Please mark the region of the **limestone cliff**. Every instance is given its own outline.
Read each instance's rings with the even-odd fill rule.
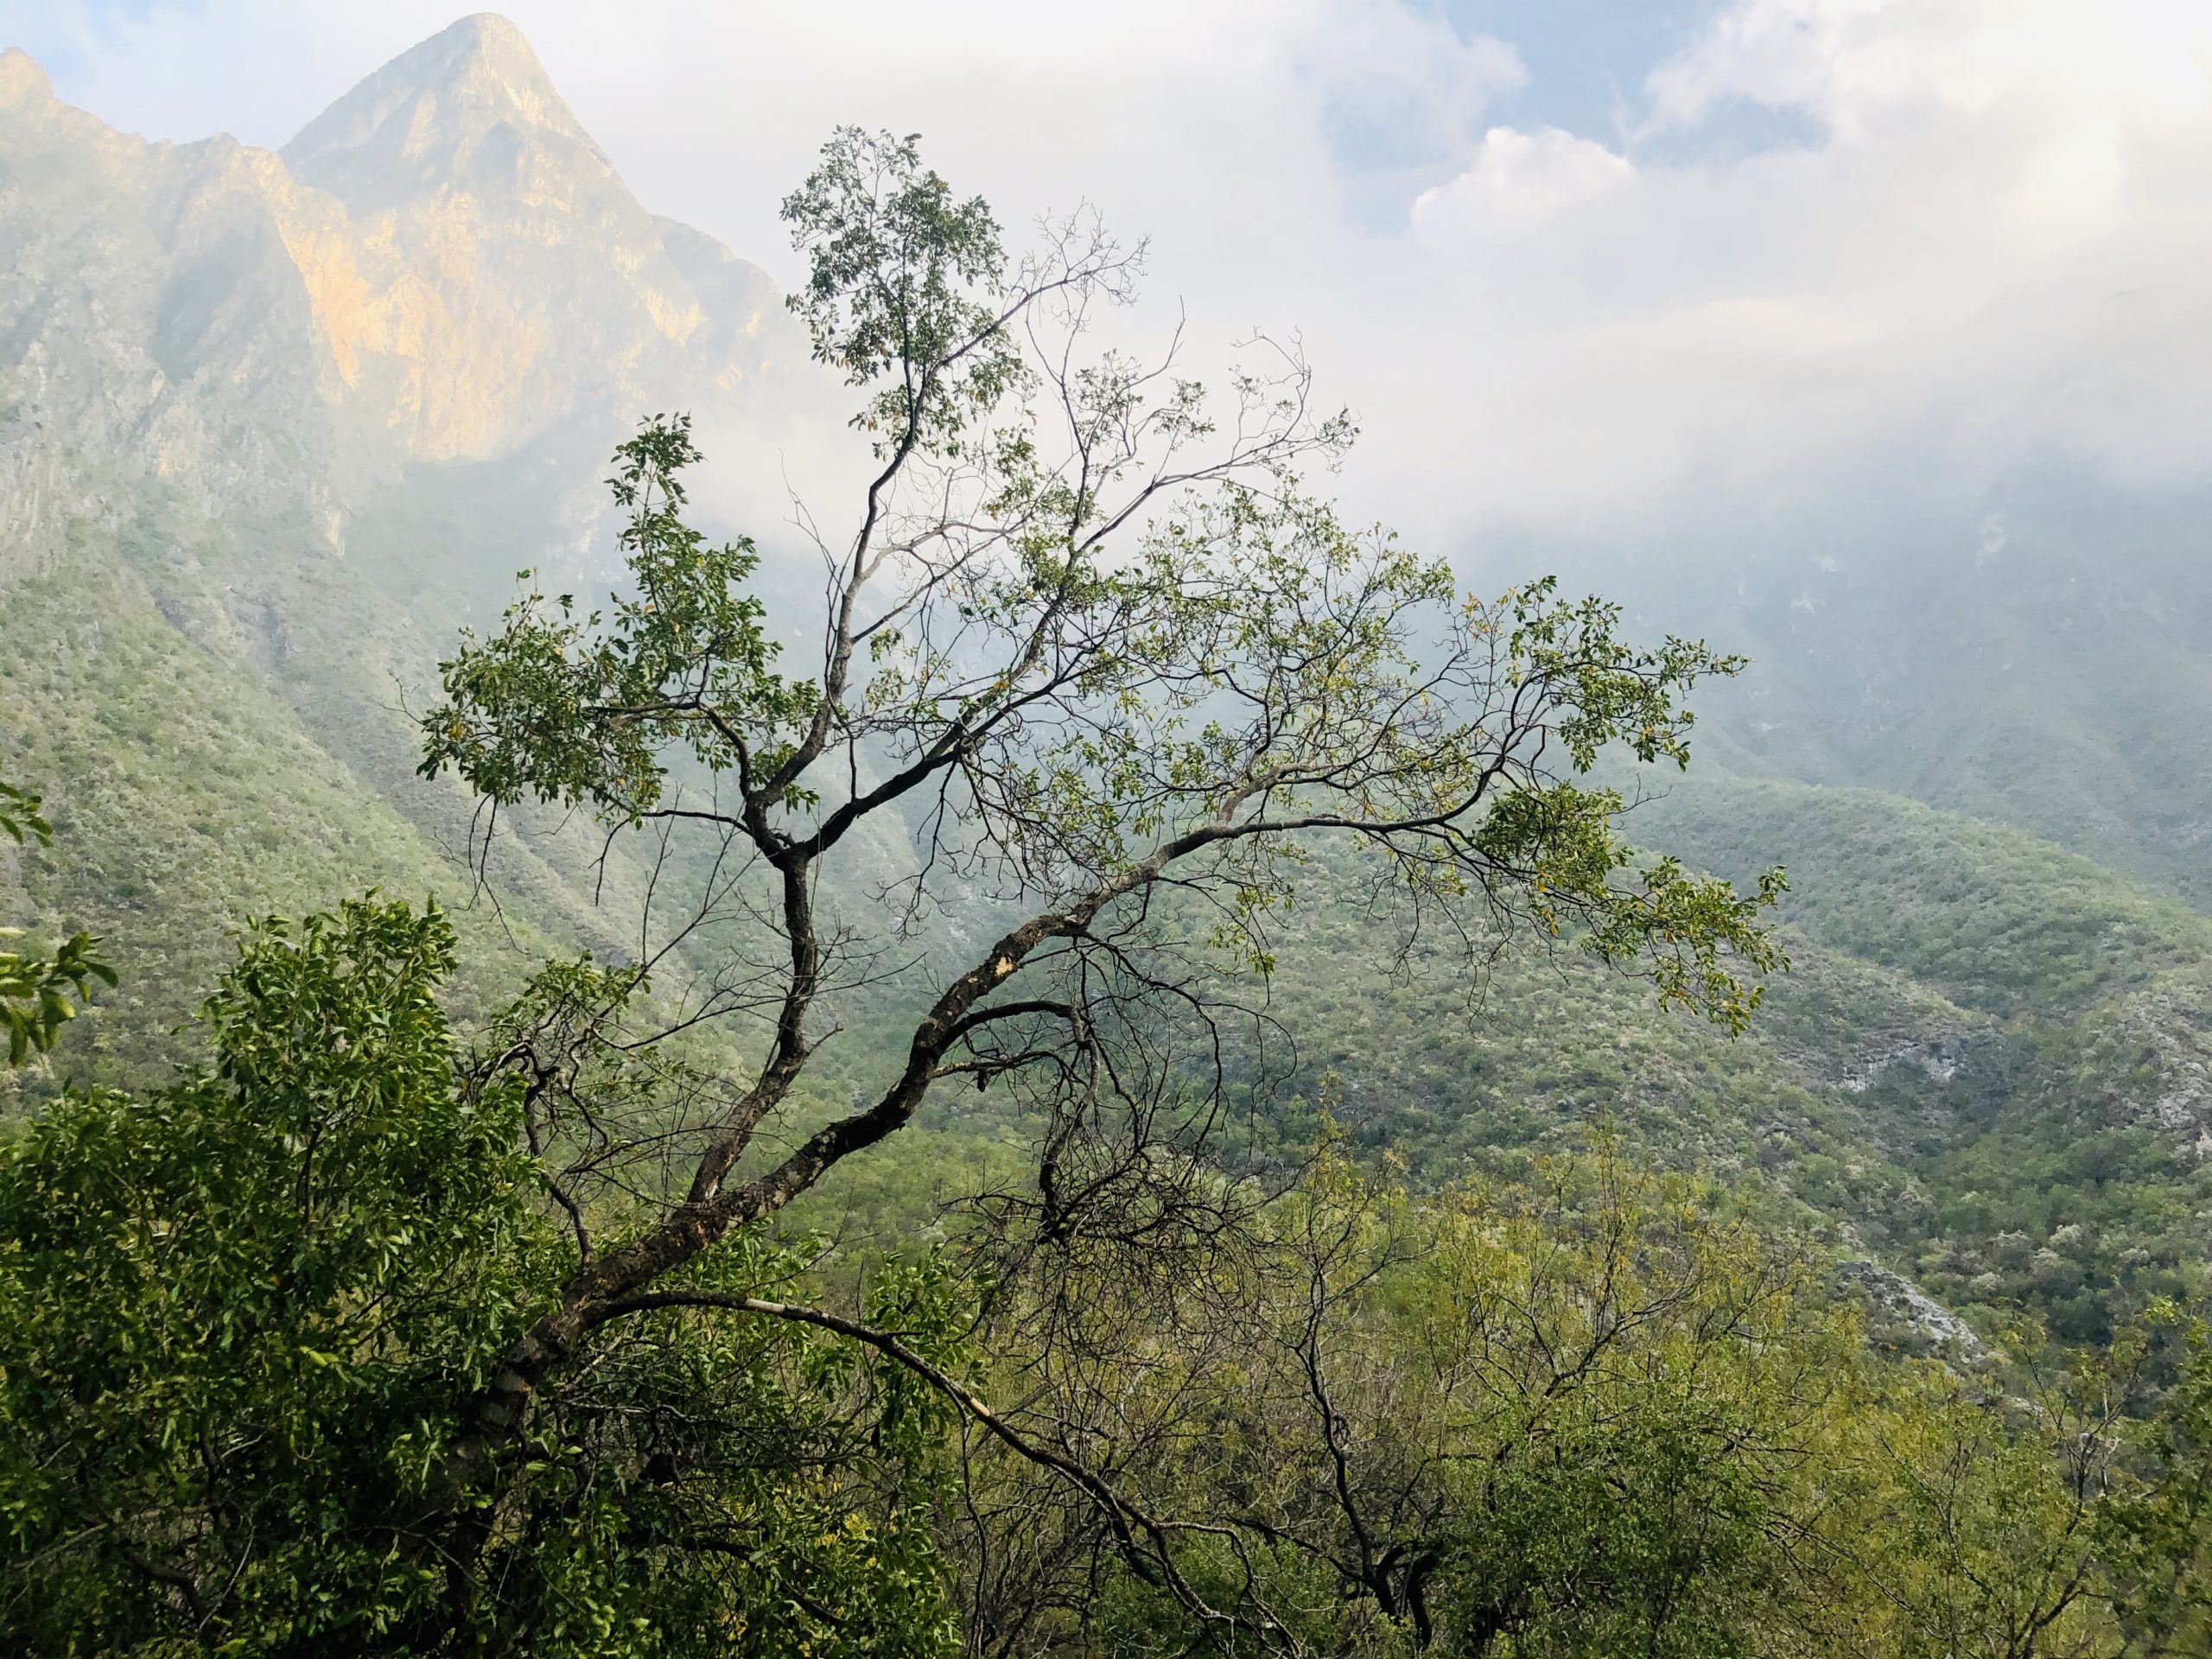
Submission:
[[[372,74],[276,153],[218,137],[191,144],[149,143],[60,102],[41,70],[20,50],[0,55],[0,570],[49,560],[72,519],[112,519],[136,480],[159,479],[195,512],[297,520],[322,549],[343,549],[348,515],[410,461],[484,461],[516,452],[580,416],[601,425],[670,405],[709,411],[742,402],[805,353],[767,278],[711,238],[644,209],[557,95],[519,32],[499,17],[466,18]]]
[[[500,18],[481,15],[459,22],[370,75],[282,150],[291,178],[343,206],[337,235],[302,218],[292,246],[328,360],[347,393],[419,459],[480,459],[512,448],[581,405],[638,407],[680,391],[690,401],[738,391],[793,356],[797,340],[766,277],[707,237],[646,213],[554,90],[519,31]]]
[[[0,921],[95,929],[121,941],[129,1031],[173,1033],[228,958],[227,931],[249,915],[314,909],[367,886],[469,899],[469,804],[454,786],[422,783],[412,718],[459,626],[497,615],[518,566],[563,566],[581,585],[611,582],[601,528],[608,448],[645,412],[678,408],[744,429],[807,354],[765,275],[709,238],[642,207],[558,97],[518,32],[496,17],[462,21],[372,74],[278,152],[219,136],[189,143],[149,143],[67,105],[24,53],[0,54],[0,772],[43,790],[64,850],[27,854],[0,872]],[[597,900],[622,894],[626,864],[524,811],[502,844],[498,904],[480,915],[473,960],[488,985],[517,936],[618,951]],[[111,1058],[157,1065],[160,1042]],[[105,1054],[99,1019],[79,1051]]]

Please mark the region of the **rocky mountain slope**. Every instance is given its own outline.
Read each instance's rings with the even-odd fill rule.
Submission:
[[[24,53],[0,54],[0,712],[5,766],[46,790],[67,851],[27,859],[11,920],[80,918],[130,944],[137,972],[97,1040],[145,1059],[187,1012],[244,916],[314,906],[367,883],[467,900],[466,803],[416,780],[407,715],[462,620],[497,610],[516,568],[600,556],[605,454],[646,410],[686,407],[711,421],[793,401],[807,350],[764,274],[709,238],[640,207],[554,91],[519,32],[496,16],[461,21],[372,74],[277,154],[218,137],[189,145],[146,143],[61,103]],[[522,962],[552,938],[612,941],[585,850],[527,821],[497,874],[504,904],[480,895],[472,925],[484,955]]]
[[[512,455],[570,426],[625,427],[640,410],[675,403],[708,411],[754,397],[806,355],[764,274],[701,233],[647,213],[562,102],[518,30],[494,16],[457,22],[372,75],[276,154],[219,137],[184,145],[142,142],[59,102],[38,67],[20,50],[0,56],[0,525],[12,561],[50,559],[73,520],[117,521],[118,484],[155,483],[187,511],[223,521],[303,517],[312,551],[344,551],[349,519],[411,462],[483,461]]]

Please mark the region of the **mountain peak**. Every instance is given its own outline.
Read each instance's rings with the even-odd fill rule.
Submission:
[[[561,99],[520,29],[499,15],[481,12],[461,19],[377,69],[308,124],[282,151],[294,177],[337,195],[356,209],[387,206],[424,191],[450,187],[493,194],[526,188],[548,165],[596,183],[613,177],[612,165]]]
[[[534,67],[537,65],[535,54],[519,27],[501,14],[486,11],[466,16],[418,45],[433,45],[441,40],[449,38],[467,42],[470,49],[486,55],[503,55]]]
[[[22,48],[10,48],[0,52],[0,108],[54,101],[51,81],[39,64]]]

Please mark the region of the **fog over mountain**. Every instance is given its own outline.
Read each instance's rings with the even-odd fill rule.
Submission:
[[[791,531],[785,484],[819,491],[840,439],[833,391],[760,265],[640,202],[511,21],[484,14],[446,26],[361,80],[275,150],[219,137],[144,141],[65,103],[25,52],[0,56],[0,228],[9,255],[0,299],[0,565],[16,575],[105,567],[204,661],[276,690],[300,737],[447,847],[455,829],[412,788],[402,704],[421,690],[452,626],[494,614],[512,570],[527,563],[605,581],[604,453],[645,411],[689,409],[709,439],[709,510],[763,538],[772,592],[803,595],[815,565]],[[1604,529],[1524,511],[1457,535],[1461,565],[1484,586],[1552,568],[1624,598],[1645,628],[1677,627],[1753,655],[1754,671],[1708,700],[1704,772],[1878,789],[2022,830],[2207,906],[2212,905],[2212,741],[2203,721],[2212,609],[2202,497],[2180,464],[2117,470],[2045,426],[2020,425],[2012,462],[1977,480],[1948,450],[1885,476],[1885,448],[1844,449],[1807,482],[1719,488],[1705,510],[1662,495]],[[1536,342],[1569,324],[1567,289],[1535,290],[1502,264],[1536,168],[1551,238],[1587,211],[1591,245],[1554,247],[1569,289],[1631,251],[1637,191],[1664,188],[1690,209],[1753,163],[1607,162],[1585,146],[1574,175],[1561,137],[1522,142],[1490,128],[1460,181],[1420,197],[1413,224],[1425,247],[1467,215],[1506,216],[1441,270],[1527,312]],[[1881,120],[1902,120],[1942,67],[1884,55],[1917,37],[1882,11],[1779,41],[1762,13],[1721,18],[1655,79],[1655,122],[1688,123],[1737,86],[1820,103],[1832,120],[1826,147],[1784,146],[1757,164],[1772,172],[1868,165]],[[2063,407],[2117,442],[2136,415],[2092,394],[2103,385],[2185,423],[2196,289],[2155,288],[2097,300]],[[1406,423],[1429,407],[1412,388],[1367,417],[1383,461],[1343,480],[1357,509],[1404,459]],[[1471,46],[1446,77],[1470,96],[1499,97],[1522,73],[1511,55]],[[1401,347],[1320,372],[1374,394],[1425,365],[1420,352]],[[1516,461],[1483,442],[1478,423],[1446,474],[1478,493]],[[1993,68],[1983,105],[1996,109],[2050,67],[2041,56]],[[1685,304],[1708,282],[1687,248],[1649,274]],[[1393,72],[1370,62],[1338,91],[1371,99]],[[162,37],[157,18],[105,41],[111,55]],[[1592,434],[1592,489],[1602,494],[1618,459]],[[1756,446],[1768,425],[1739,403],[1731,429]],[[1325,250],[1305,273],[1319,293],[1341,275]],[[1138,336],[1154,318],[1142,308],[1112,324]],[[1261,294],[1278,302],[1300,291],[1280,274]],[[1410,510],[1435,520],[1434,477]],[[1452,308],[1431,331],[1446,339],[1467,313]],[[161,855],[192,862],[188,837]]]
[[[396,459],[483,458],[583,403],[712,381],[724,391],[795,356],[758,275],[698,236],[652,223],[606,158],[772,271],[789,268],[773,210],[817,133],[851,116],[926,134],[942,167],[998,201],[1011,221],[1089,195],[1123,232],[1157,238],[1145,302],[1114,324],[1147,345],[1187,306],[1193,365],[1210,372],[1253,323],[1300,329],[1329,393],[1359,410],[1366,435],[1343,480],[1348,505],[1446,550],[1485,585],[1543,566],[1621,589],[1650,617],[1740,644],[1763,664],[1730,728],[1747,766],[1894,788],[1999,817],[2192,889],[2197,751],[2144,773],[2083,675],[2137,709],[2192,705],[2193,523],[2212,446],[2212,310],[2201,275],[2212,256],[2212,39],[2197,9],[2169,3],[1741,0],[1654,20],[1606,93],[1577,92],[1581,52],[1618,33],[1503,3],[1432,10],[1380,0],[1317,0],[1260,13],[1119,8],[1106,17],[971,4],[930,19],[864,8],[837,25],[800,13],[656,9],[608,41],[594,9],[531,4],[518,14],[606,146],[594,143],[506,23],[475,21],[412,49],[316,118],[317,92],[446,21],[410,1],[365,15],[218,0],[136,18],[60,10],[31,19],[92,109],[183,138],[219,126],[281,143],[294,205],[270,211],[323,343],[302,427],[342,419],[347,476],[388,476]],[[781,524],[784,479],[819,486],[812,422],[723,443],[710,497],[758,532]],[[570,214],[607,264],[554,300],[547,238]],[[477,60],[422,121],[397,105],[455,54]],[[486,282],[461,311],[457,250],[481,213]],[[217,163],[185,143],[144,174]],[[562,180],[560,204],[530,202],[526,176]],[[2053,681],[2015,690],[2028,660],[2052,663]],[[2105,588],[2069,620],[2070,583]]]

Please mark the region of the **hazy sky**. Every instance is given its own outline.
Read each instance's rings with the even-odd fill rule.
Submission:
[[[1084,197],[1154,242],[1152,293],[1214,339],[1257,325],[1300,327],[1328,385],[1360,410],[1369,437],[1348,486],[1357,501],[1427,535],[1509,523],[1600,533],[1723,511],[1749,523],[1904,475],[1974,494],[2007,467],[2063,454],[2150,483],[2196,479],[2212,454],[2212,3],[2190,0],[1126,0],[1114,3],[516,0],[509,8],[575,110],[648,205],[706,227],[784,277],[793,270],[773,210],[830,125],[844,120],[922,132],[935,164],[1017,219]],[[29,47],[66,96],[120,126],[180,139],[220,129],[275,145],[367,70],[459,15],[436,0],[99,4],[90,0],[0,0],[0,38]]]

